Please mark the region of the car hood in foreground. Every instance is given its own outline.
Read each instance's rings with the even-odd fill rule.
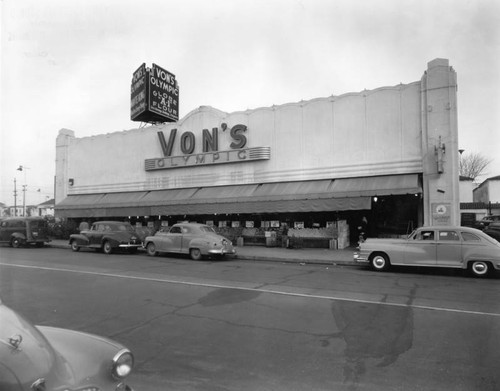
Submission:
[[[45,380],[47,389],[77,389],[92,385],[99,385],[102,390],[111,389],[116,382],[110,374],[111,360],[115,354],[124,348],[122,345],[108,339],[94,335],[65,329],[43,326],[34,326],[21,316],[0,302],[0,391],[31,391],[33,383],[41,379]]]

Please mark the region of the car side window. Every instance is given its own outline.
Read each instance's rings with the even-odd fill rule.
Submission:
[[[434,240],[434,231],[430,230],[431,231],[422,230],[415,235],[414,239],[417,240],[425,240],[430,241]]]
[[[170,233],[174,234],[178,234],[182,233],[181,231],[181,227],[172,227],[170,231]]]
[[[464,241],[474,241],[478,242],[482,240],[476,235],[472,233],[466,232],[461,232],[462,237]]]
[[[439,231],[439,240],[442,241],[459,241],[460,239],[456,231]]]

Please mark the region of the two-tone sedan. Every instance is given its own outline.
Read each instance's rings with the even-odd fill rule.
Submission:
[[[159,231],[153,236],[146,237],[144,241],[144,245],[147,251],[148,255],[153,256],[163,253],[171,253],[186,254],[190,255],[193,260],[200,260],[204,256],[213,256],[221,258],[228,254],[235,254],[236,252],[231,241],[224,237],[217,234],[213,228],[207,225],[195,223],[181,223],[173,225],[167,232]]]
[[[386,270],[392,265],[459,268],[469,270],[475,277],[485,277],[493,270],[500,270],[500,244],[497,240],[474,228],[462,227],[442,226],[444,227],[422,227],[417,229],[405,239],[383,239],[369,238],[359,246],[359,251],[354,254],[354,262],[369,264],[374,270],[381,271]]]
[[[0,390],[5,391],[88,390],[97,391],[129,391],[133,390],[123,381],[131,373],[134,362],[134,358],[131,352],[124,346],[112,340],[99,336],[71,330],[45,326],[34,326],[19,314],[6,306],[0,300]]]

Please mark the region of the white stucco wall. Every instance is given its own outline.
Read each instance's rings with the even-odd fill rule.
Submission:
[[[74,137],[74,133],[65,129],[60,132],[57,141],[56,174],[56,205],[67,195],[255,183],[416,173],[423,174],[426,213],[425,220],[432,221],[431,207],[437,202],[452,205],[454,215],[458,216],[459,191],[458,186],[458,160],[449,152],[444,157],[444,173],[437,173],[435,148],[440,138],[449,151],[457,151],[456,94],[456,77],[447,60],[437,59],[430,62],[422,80],[412,83],[276,106],[231,113],[226,113],[207,106],[193,110],[178,122],[82,138]],[[230,128],[237,124],[247,125],[247,148],[270,147],[270,159],[266,160],[150,171],[145,171],[145,159],[162,158],[163,154],[157,133],[162,130],[167,140],[173,127],[178,130],[172,156],[181,156],[180,137],[185,132],[192,132],[196,138],[195,154],[202,152],[202,129],[219,128],[219,150],[229,150],[232,140],[228,131],[221,131],[223,122]],[[75,183],[69,187],[69,179]]]
[[[422,172],[420,126],[418,105],[419,101],[419,82],[336,97],[322,98],[309,101],[228,114],[206,106],[193,111],[177,123],[155,126],[83,138],[67,137],[67,131],[61,136],[67,143],[67,168],[58,172],[74,180],[74,185],[68,188],[68,194],[139,190],[157,188],[170,188],[268,182],[288,180],[320,179]],[[180,136],[187,131],[194,133],[196,138],[196,147],[194,153],[202,153],[202,130],[217,127],[219,131],[219,150],[228,150],[232,139],[228,131],[221,131],[221,123],[227,123],[228,127],[238,124],[247,125],[247,147],[269,146],[271,150],[271,160],[172,169],[150,172],[144,171],[144,159],[164,157],[156,132],[163,131],[167,141],[172,128],[178,129],[172,155],[177,156],[183,155],[180,148]]]

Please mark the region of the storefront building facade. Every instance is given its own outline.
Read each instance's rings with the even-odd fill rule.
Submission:
[[[279,229],[285,223],[298,234],[300,230],[314,236],[313,231],[336,227],[339,220],[351,227],[351,242],[355,237],[355,227],[362,217],[368,217],[370,236],[400,235],[419,225],[459,224],[459,195],[456,73],[444,58],[430,61],[420,81],[324,98],[230,113],[206,106],[195,109],[177,122],[77,139],[73,131],[62,128],[56,140],[56,216],[79,221],[93,219],[123,219],[156,228],[184,220],[213,224],[217,227],[266,231]]]

